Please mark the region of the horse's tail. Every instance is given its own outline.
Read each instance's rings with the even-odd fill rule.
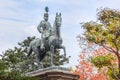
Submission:
[[[27,52],[28,53],[27,57],[29,57],[31,54],[33,50],[32,51],[32,46],[30,45]]]

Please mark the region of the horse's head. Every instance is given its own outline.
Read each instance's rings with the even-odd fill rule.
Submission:
[[[57,14],[59,13],[56,13],[55,21],[55,25],[58,27],[60,27],[62,23],[61,13]]]

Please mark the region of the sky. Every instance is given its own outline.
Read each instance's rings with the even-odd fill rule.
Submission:
[[[12,47],[17,46],[17,43],[24,40],[25,39],[29,36],[35,36],[38,38],[40,38],[40,34],[37,29],[37,27],[39,24],[42,19],[43,21],[43,15],[45,11],[44,10],[45,6],[48,6],[49,8],[49,22],[53,25],[56,12],[61,12],[62,16],[62,17],[61,36],[63,40],[63,44],[66,48],[67,56],[71,56],[69,64],[66,64],[63,66],[67,67],[71,67],[75,68],[75,66],[76,64],[77,66],[79,57],[77,56],[79,55],[81,50],[79,47],[77,40],[77,35],[82,34],[84,30],[81,27],[80,23],[83,22],[91,21],[91,20],[95,21],[96,19],[97,9],[106,7],[120,10],[120,0],[0,0],[0,54],[9,48],[14,48]]]

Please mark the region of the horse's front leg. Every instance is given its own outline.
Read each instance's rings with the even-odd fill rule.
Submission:
[[[62,50],[63,48],[64,54],[64,60],[66,57],[66,50],[65,46],[61,45],[59,46]]]
[[[37,46],[36,52],[37,54],[37,61],[38,67],[39,69],[43,68],[43,64],[41,63],[41,59],[40,55],[41,57],[41,52]]]
[[[52,45],[51,44],[50,48],[51,60],[51,66],[54,66],[53,62],[53,58],[54,50],[54,46]]]

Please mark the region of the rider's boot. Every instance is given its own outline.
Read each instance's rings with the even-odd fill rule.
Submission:
[[[44,44],[41,44],[40,50],[41,49],[43,52],[45,49]]]
[[[42,37],[41,42],[40,50],[43,51],[45,50],[44,43],[44,37],[43,39]]]

